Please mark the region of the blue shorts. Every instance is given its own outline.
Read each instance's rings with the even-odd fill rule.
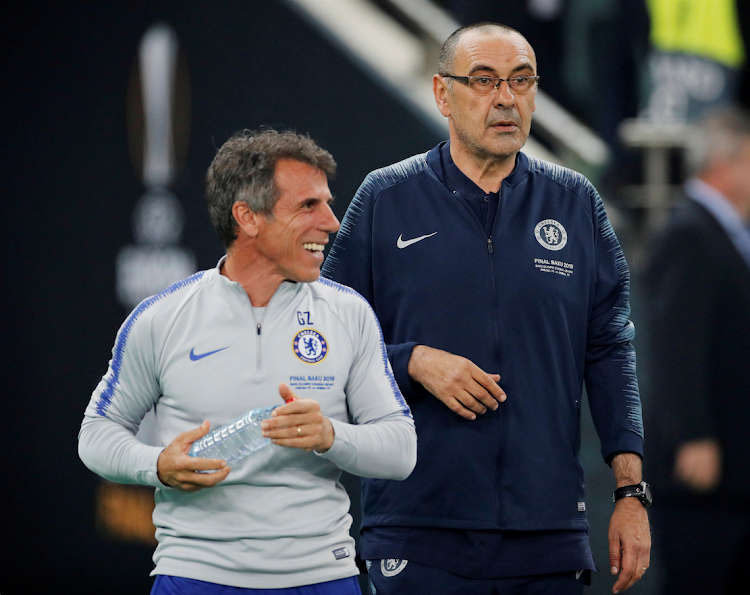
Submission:
[[[367,560],[371,595],[433,595],[437,593],[446,595],[581,595],[590,571],[586,570],[516,577],[485,579],[473,579],[460,576],[449,571],[404,560]]]
[[[357,576],[320,583],[296,587],[275,589],[258,589],[235,587],[180,577],[165,575],[157,575],[150,595],[361,595]]]

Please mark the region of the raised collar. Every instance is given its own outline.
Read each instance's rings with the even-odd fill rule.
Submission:
[[[449,155],[450,141],[443,141],[427,153],[426,161],[428,165],[442,184],[446,186],[446,173],[443,169],[441,157],[441,149],[445,146]],[[516,163],[512,172],[503,180],[503,184],[514,186],[520,182],[528,171],[529,161],[527,156],[523,152],[519,152],[516,157]],[[480,188],[477,192],[482,192]],[[466,179],[473,184],[467,177]]]

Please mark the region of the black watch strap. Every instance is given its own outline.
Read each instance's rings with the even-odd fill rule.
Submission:
[[[621,499],[627,497],[636,497],[647,509],[652,503],[652,496],[650,486],[644,481],[642,481],[638,484],[624,486],[617,489],[613,492],[613,502],[616,502]]]

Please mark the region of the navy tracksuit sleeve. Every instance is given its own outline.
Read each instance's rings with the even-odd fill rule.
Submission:
[[[372,242],[373,216],[376,194],[379,189],[374,174],[368,174],[352,200],[342,221],[340,230],[322,268],[322,275],[344,285],[351,287],[367,299],[371,306],[375,308],[372,272]],[[408,373],[408,363],[413,349],[418,343],[409,342],[401,344],[387,344],[388,357],[401,393],[407,399],[415,397],[423,390],[419,384],[411,382]],[[346,253],[346,258],[338,258],[342,253]]]
[[[585,380],[591,413],[601,442],[601,454],[608,463],[618,452],[631,452],[642,455],[643,443],[643,430],[642,415],[636,371],[635,351],[632,343],[635,333],[633,324],[629,319],[630,273],[621,248],[606,214],[600,197],[591,185],[587,184],[587,190],[593,202],[597,261],[594,299],[588,329]]]

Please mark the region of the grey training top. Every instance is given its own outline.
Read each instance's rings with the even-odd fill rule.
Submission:
[[[348,496],[339,481],[341,470],[372,478],[405,479],[416,463],[416,435],[410,411],[393,378],[378,323],[366,300],[349,288],[324,279],[311,283],[282,282],[259,321],[242,286],[221,275],[218,268],[199,272],[138,305],[118,332],[108,371],[92,394],[79,435],[79,453],[86,466],[106,479],[122,483],[137,483],[156,486],[154,520],[158,542],[153,573],[185,577],[238,587],[283,588],[328,581],[356,575]],[[233,464],[228,478],[214,487],[188,493],[163,486],[157,476],[157,459],[164,447],[143,445],[134,436],[144,415],[154,406],[161,440],[166,446],[180,433],[197,427],[207,418],[214,429],[227,424],[249,409],[282,404],[277,385],[285,381],[300,397],[316,399],[336,430],[332,448],[323,455],[272,444]]]

